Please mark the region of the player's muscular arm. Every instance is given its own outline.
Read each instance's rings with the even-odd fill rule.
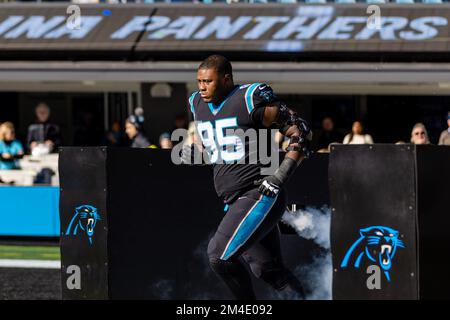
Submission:
[[[263,125],[268,128],[272,126],[272,124],[277,122],[279,111],[279,106],[266,106],[264,111],[263,118]],[[284,129],[286,130],[282,133],[289,138],[296,136],[296,137],[300,137],[300,130],[296,125],[292,125]],[[286,157],[288,157],[299,163],[304,159],[304,155],[300,151],[292,150],[287,152]],[[296,148],[299,148],[299,142],[295,142],[289,145]]]

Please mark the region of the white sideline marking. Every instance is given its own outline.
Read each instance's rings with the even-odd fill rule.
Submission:
[[[0,259],[0,267],[15,268],[27,268],[50,269],[60,269],[61,267],[61,262],[58,260],[35,260],[15,259]]]

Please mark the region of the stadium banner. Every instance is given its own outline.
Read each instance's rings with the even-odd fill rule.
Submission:
[[[419,5],[377,5],[368,10],[368,4],[320,5],[290,4],[182,5],[168,4],[148,5],[75,5],[67,4],[11,5],[0,5],[0,51],[5,52],[44,52],[48,54],[58,51],[121,53],[125,52],[142,53],[160,53],[167,52],[180,55],[195,52],[287,53],[318,52],[376,53],[385,52],[433,52],[444,53],[450,51],[449,31],[450,5]]]

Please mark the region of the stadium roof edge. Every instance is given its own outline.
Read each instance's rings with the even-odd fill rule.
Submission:
[[[444,81],[448,82],[450,70],[450,63],[371,63],[356,62],[352,63],[314,62],[295,63],[267,62],[263,63],[233,62],[234,73],[243,81],[250,81],[257,78],[280,82],[308,82],[313,81],[317,82],[328,81],[345,82],[349,80],[354,81],[386,81],[415,82]],[[69,62],[62,61],[34,62],[0,62],[0,81],[78,81],[89,80],[115,82],[156,82],[161,81],[182,83],[195,81],[194,77],[198,62]]]

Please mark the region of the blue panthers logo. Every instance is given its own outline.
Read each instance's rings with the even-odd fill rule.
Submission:
[[[276,100],[277,100],[277,98],[271,87],[268,86],[264,84],[263,84],[258,87],[259,91],[259,96],[264,100],[267,102],[272,102]]]
[[[356,268],[359,268],[361,261],[365,257],[371,261],[377,263],[383,271],[388,281],[390,281],[390,276],[389,272],[392,266],[392,262],[398,248],[405,248],[403,241],[399,239],[399,232],[391,228],[383,226],[374,226],[359,230],[360,238],[356,240],[347,252],[340,266],[344,268],[351,264]]]
[[[85,233],[87,236],[90,244],[92,244],[92,237],[94,234],[94,230],[98,220],[101,220],[96,208],[92,206],[88,205],[82,205],[75,208],[75,213],[65,233],[66,236],[71,235],[76,235],[80,233]]]

